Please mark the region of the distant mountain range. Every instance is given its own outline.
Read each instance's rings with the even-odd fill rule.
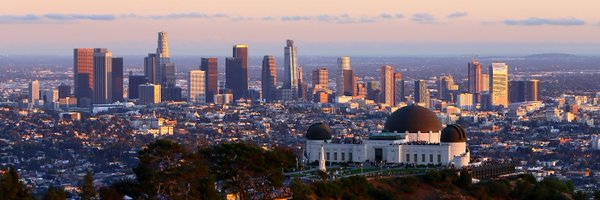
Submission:
[[[534,54],[526,56],[525,57],[525,58],[532,59],[562,59],[572,58],[576,58],[580,57],[572,54],[560,53],[542,53],[540,54]]]

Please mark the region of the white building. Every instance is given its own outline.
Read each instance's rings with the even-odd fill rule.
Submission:
[[[429,109],[416,105],[412,105],[398,109],[387,119],[383,132],[371,133],[367,139],[354,139],[350,142],[332,142],[332,130],[326,125],[322,123],[313,124],[308,130],[306,136],[305,157],[309,163],[319,161],[322,145],[325,153],[325,160],[329,162],[377,162],[406,164],[454,166],[458,168],[469,165],[470,153],[466,143],[467,139],[465,130],[457,125],[449,125],[444,128],[435,114]]]

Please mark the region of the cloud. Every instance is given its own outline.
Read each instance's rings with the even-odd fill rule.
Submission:
[[[380,16],[381,18],[386,19],[400,19],[404,18],[404,15],[400,14],[396,14],[382,13]]]
[[[392,20],[401,19],[405,16],[401,14],[395,14],[383,13],[376,16],[369,16],[365,15],[359,16],[353,16],[348,14],[332,15],[325,15],[303,16],[284,16],[278,17],[279,20],[284,21],[308,21],[328,23],[348,24],[351,23],[374,23],[386,20]],[[275,19],[277,17],[263,17],[263,20],[268,21]]]
[[[413,15],[412,16],[412,20],[418,23],[423,23],[428,24],[437,22],[434,16],[428,13],[417,13]]]
[[[455,12],[450,14],[446,17],[449,19],[461,18],[462,17],[468,16],[468,13],[466,12]]]
[[[71,14],[66,15],[64,14],[44,14],[43,17],[50,20],[94,20],[107,21],[114,20],[117,18],[113,15],[107,14],[91,15]]]
[[[39,16],[37,16],[32,14],[28,14],[26,15],[0,15],[0,24],[17,23],[27,23],[36,22],[38,19],[39,21]]]
[[[559,18],[555,19],[545,18],[540,18],[532,17],[527,19],[515,20],[511,19],[505,20],[502,22],[506,25],[517,26],[540,26],[544,25],[563,26],[579,26],[584,25],[587,23],[583,20],[581,20],[576,18],[570,17],[572,18]]]

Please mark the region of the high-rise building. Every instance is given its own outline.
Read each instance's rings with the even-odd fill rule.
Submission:
[[[112,97],[113,82],[112,80],[113,76],[112,65],[112,56],[111,52],[104,48],[98,48],[94,50],[93,64],[94,72],[94,82],[92,102],[94,104],[102,104],[111,103]]]
[[[357,83],[356,88],[357,86],[357,98],[366,98],[368,93],[365,83]]]
[[[351,69],[347,70],[343,70],[343,84],[344,88],[343,90],[344,96],[356,96],[357,94],[356,89],[357,78],[355,75],[354,71]]]
[[[150,83],[156,84],[160,83],[158,82],[157,73],[157,61],[156,54],[152,53],[149,53],[147,57],[144,58],[144,75],[146,76]]]
[[[458,89],[458,85],[455,84],[452,76],[440,76],[437,82],[438,98],[449,102],[453,102],[454,96],[455,96]]]
[[[490,84],[489,88],[491,93],[491,105],[495,107],[502,106],[507,109],[509,104],[508,97],[508,66],[504,63],[492,63],[489,68]]]
[[[474,99],[472,94],[470,93],[460,93],[462,94],[458,94],[456,99],[457,103],[456,104],[459,108],[467,110],[472,110],[474,107],[473,101]]]
[[[199,70],[192,70],[189,72],[188,81],[188,101],[191,103],[205,103],[206,101],[206,93],[205,80],[206,76],[205,71]]]
[[[376,102],[381,102],[380,99],[381,90],[380,87],[379,82],[375,81],[369,81],[366,86],[367,94],[367,98],[375,101]]]
[[[472,94],[473,94],[475,104],[480,102],[480,94],[483,90],[482,66],[480,62],[474,59],[472,61],[468,63],[468,92]]]
[[[71,88],[70,86],[65,84],[62,84],[58,86],[59,98],[61,98],[70,97],[71,95]]]
[[[430,106],[430,95],[428,90],[427,83],[425,80],[415,80],[414,85],[414,100],[416,104],[419,104],[425,107],[429,108]]]
[[[164,87],[161,86],[161,101],[180,101],[183,99],[182,96],[182,90],[180,87],[169,85],[167,85]]]
[[[245,98],[248,92],[248,46],[243,44],[238,44],[233,47],[233,57],[226,58],[226,89],[230,89],[233,91],[233,95],[235,99]]]
[[[490,82],[489,84],[490,81],[489,76],[490,78],[489,74],[482,74],[482,92],[487,91],[487,92],[491,91],[489,89]]]
[[[264,55],[262,62],[261,85],[263,99],[268,102],[272,102],[276,100],[277,96],[277,80],[276,61],[274,55]]]
[[[510,81],[509,84],[509,99],[511,103],[531,101],[538,101],[539,99],[538,92],[539,94],[539,81],[537,80],[520,80],[516,81]]]
[[[40,96],[40,100],[43,100],[45,106],[46,104],[47,106],[47,108],[53,108],[53,104],[57,102],[58,102],[59,96],[58,92],[59,93],[57,89],[48,89],[44,90],[40,90],[39,94]]]
[[[149,84],[143,84],[138,86],[138,90],[139,94],[138,104],[143,105],[153,105],[157,104],[161,102],[161,86],[148,83]]]
[[[156,66],[155,71],[157,82],[164,87],[175,87],[175,64],[170,62],[170,53],[168,45],[168,36],[167,32],[159,32],[158,37],[156,55]]]
[[[139,97],[139,92],[138,88],[139,86],[147,83],[151,83],[146,76],[129,76],[128,87],[128,98],[131,99],[138,99]]]
[[[343,75],[344,70],[350,70],[351,68],[350,57],[346,56],[343,56],[338,58],[337,63],[336,73],[337,73],[336,89],[336,93],[339,97],[340,96],[344,95],[344,90],[346,87],[344,84],[344,73]]]
[[[201,70],[205,71],[206,75],[205,81],[206,101],[209,102],[213,102],[214,100],[214,96],[215,94],[219,94],[218,79],[218,61],[216,57],[211,57],[209,58],[203,58],[201,59],[201,63],[200,70]]]
[[[40,100],[40,95],[39,82],[38,80],[34,80],[29,83],[29,87],[28,92],[29,92],[28,97],[29,102],[33,104],[37,102],[36,101]]]
[[[405,101],[405,100],[404,80],[402,74],[399,72],[398,72],[394,74],[394,99],[395,105],[399,105],[400,103]]]
[[[387,65],[381,67],[381,87],[382,103],[392,106],[394,106],[394,68],[391,66]]]
[[[284,65],[283,88],[286,89],[297,89],[299,84],[298,79],[299,81],[298,72],[297,49],[295,45],[293,40],[288,40],[286,41],[286,45],[284,48]]]
[[[112,58],[112,101],[110,102],[123,102],[124,89],[123,86],[123,68],[124,66],[122,57],[116,57]]]
[[[91,102],[93,94],[94,82],[94,48],[75,48],[74,51],[74,90],[74,95],[78,101],[77,103],[79,107],[87,107],[91,106]]]
[[[328,89],[328,79],[329,75],[328,70],[327,68],[318,68],[314,70],[313,69],[312,78],[313,87],[314,89],[313,94],[317,92],[317,91],[326,90]]]

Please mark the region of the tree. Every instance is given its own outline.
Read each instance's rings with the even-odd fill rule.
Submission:
[[[101,187],[99,191],[99,195],[101,200],[122,200],[124,196],[124,195],[114,188],[110,187]]]
[[[594,200],[600,200],[600,190],[596,190],[595,192],[594,190],[593,196]]]
[[[461,170],[459,178],[457,184],[460,187],[466,188],[466,187],[470,186],[472,182],[472,178],[469,172],[468,171],[463,169],[464,170]]]
[[[63,188],[55,187],[49,187],[44,197],[44,200],[65,200],[66,198],[66,194]]]
[[[91,171],[88,171],[86,175],[84,177],[83,184],[81,188],[81,199],[84,200],[92,200],[97,199],[97,194],[95,188],[93,184],[93,175]]]
[[[294,178],[290,186],[290,188],[293,194],[293,200],[307,200],[311,199],[310,196],[312,195],[312,191],[310,187],[307,185],[302,183],[298,178]]]
[[[22,183],[19,179],[18,173],[14,167],[10,167],[7,173],[3,174],[5,175],[0,174],[0,196],[4,199],[33,199],[33,198],[29,191],[29,188],[25,188]]]

